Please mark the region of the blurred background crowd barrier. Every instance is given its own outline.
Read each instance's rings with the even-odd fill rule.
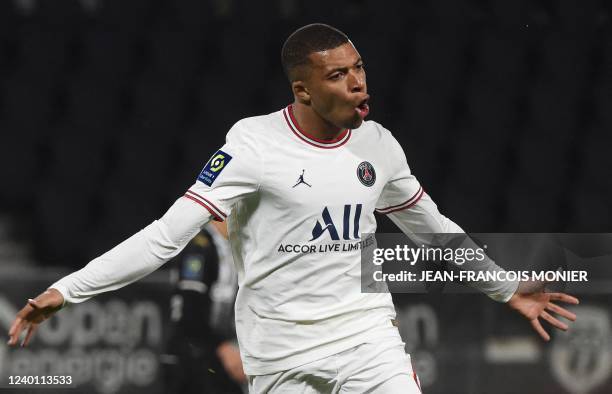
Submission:
[[[612,391],[612,328],[609,323],[612,310],[610,294],[584,296],[580,305],[570,309],[581,317],[569,333],[554,333],[551,342],[546,344],[537,337],[523,318],[509,311],[507,307],[478,294],[406,294],[396,297],[400,331],[426,394],[603,394]],[[169,310],[171,289],[167,271],[161,271],[123,289],[68,308],[41,326],[32,344],[27,348],[10,349],[0,340],[0,388],[0,392],[20,394],[25,390],[7,388],[8,375],[71,375],[79,387],[49,392],[81,394],[164,394],[163,352],[168,334]],[[17,269],[12,271],[0,270],[0,331],[6,332],[14,316],[26,298],[41,291],[52,281],[63,275],[66,271]],[[22,279],[17,282],[13,278],[17,275]]]
[[[280,49],[286,37],[299,26],[314,22],[327,22],[347,32],[365,60],[372,108],[370,117],[391,130],[407,152],[409,165],[444,213],[470,232],[608,232],[611,223],[612,175],[612,3],[606,1],[550,0],[417,0],[395,1],[365,0],[179,0],[0,0],[0,260],[2,265],[62,266],[74,270],[159,217],[194,180],[211,153],[220,146],[229,127],[240,118],[277,111],[293,100],[280,66]],[[507,382],[506,392],[513,392],[519,382],[535,382],[533,393],[609,393],[610,350],[609,331],[609,304],[594,297],[592,319],[597,346],[565,353],[562,336],[552,342],[563,348],[553,357],[556,346],[517,342],[531,358],[525,364],[489,363],[507,352],[476,336],[497,328],[533,339],[527,328],[490,317],[500,307],[480,298],[473,301],[475,317],[460,314],[466,300],[432,297],[406,304],[438,327],[423,340],[437,368],[419,369],[431,392],[504,392],[487,388],[487,382]],[[0,293],[14,308],[50,282],[29,284],[39,277],[2,275]],[[141,297],[141,284],[91,304],[103,309],[110,303],[121,308],[139,308],[138,298],[154,304],[163,317],[159,286]],[[158,345],[142,338],[143,354]],[[382,231],[395,230],[385,218],[380,218]],[[4,352],[12,361],[3,367],[14,368],[13,354]],[[123,387],[144,387],[128,380]],[[33,349],[48,346],[40,338]],[[569,364],[574,374],[561,372]],[[567,363],[555,368],[556,359]],[[415,360],[428,359],[417,352]]]
[[[167,275],[161,271],[123,289],[65,309],[55,317],[41,325],[32,344],[26,348],[9,348],[4,341],[0,341],[0,393],[20,393],[31,392],[32,388],[10,386],[9,376],[71,376],[77,388],[59,388],[51,389],[39,386],[40,392],[109,394],[114,393],[148,393],[163,394],[164,381],[160,357],[165,348],[165,340],[168,329],[171,288]],[[2,269],[0,279],[0,331],[6,333],[17,311],[23,306],[23,301],[44,289],[53,281],[64,275],[67,271],[31,269],[6,270]],[[18,282],[13,278],[17,275],[21,277]]]

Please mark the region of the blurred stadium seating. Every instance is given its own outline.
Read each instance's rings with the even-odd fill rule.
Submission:
[[[78,266],[155,219],[188,187],[231,125],[240,118],[280,109],[292,99],[280,67],[279,52],[285,37],[298,26],[315,21],[330,22],[349,34],[366,61],[373,118],[392,130],[406,150],[410,166],[444,213],[470,231],[542,231],[555,232],[608,231],[612,215],[609,202],[612,196],[611,169],[612,40],[611,5],[603,1],[422,1],[384,2],[369,0],[314,1],[272,1],[261,4],[244,0],[224,1],[101,0],[23,1],[0,1],[0,214],[13,216],[27,229],[19,235],[31,240],[38,261]],[[393,229],[383,220],[382,230]]]

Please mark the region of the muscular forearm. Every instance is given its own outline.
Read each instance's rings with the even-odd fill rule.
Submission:
[[[185,198],[180,198],[166,213],[161,219],[155,221],[145,228],[104,254],[93,260],[83,268],[61,279],[49,287],[58,290],[62,295],[66,303],[80,303],[98,294],[118,289],[140,279],[154,271],[170,259],[178,254],[185,246],[200,230],[203,225],[210,220],[211,216],[206,210]]]

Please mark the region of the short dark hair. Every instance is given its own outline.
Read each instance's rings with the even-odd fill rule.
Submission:
[[[281,58],[283,69],[288,78],[291,82],[297,78],[294,71],[298,66],[306,64],[309,62],[308,56],[312,53],[336,48],[350,41],[347,35],[335,28],[326,24],[318,23],[314,23],[302,27],[293,32],[287,39],[282,47]]]

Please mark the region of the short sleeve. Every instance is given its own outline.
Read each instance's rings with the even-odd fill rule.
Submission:
[[[385,134],[384,138],[388,160],[387,165],[390,175],[386,184],[377,203],[376,210],[378,213],[387,214],[401,210],[408,209],[417,203],[423,194],[423,190],[419,182],[411,172],[404,152],[402,148],[395,138],[385,129]]]
[[[226,143],[212,155],[198,176],[197,180],[188,190],[184,196],[208,210],[217,221],[224,221],[238,201],[258,191],[263,173],[263,156],[257,145],[257,139],[255,133],[247,128],[239,121],[227,134]]]

